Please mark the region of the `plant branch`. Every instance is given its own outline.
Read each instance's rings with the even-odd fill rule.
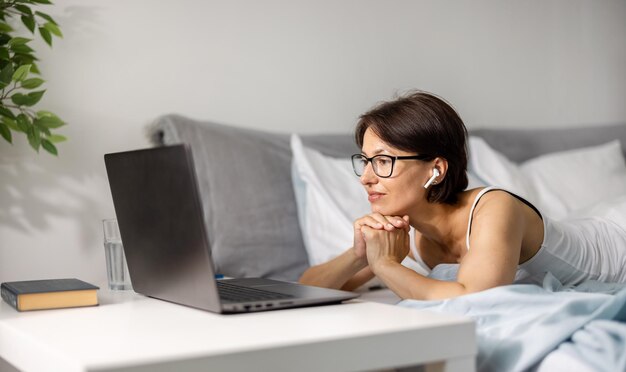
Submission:
[[[4,100],[4,99],[8,98],[8,95],[15,90],[18,89],[17,84],[17,82],[15,82],[13,88],[12,88],[6,92],[6,95],[3,88],[2,98],[1,96],[0,99],[0,100]]]
[[[7,2],[2,1],[1,3],[0,1],[0,10],[4,10],[8,8],[10,8],[16,5],[17,1],[13,1]]]
[[[22,114],[24,114],[28,116],[33,120],[37,118],[36,112],[32,109],[26,108],[26,107],[8,104],[3,104],[4,107],[9,108],[16,109]]]

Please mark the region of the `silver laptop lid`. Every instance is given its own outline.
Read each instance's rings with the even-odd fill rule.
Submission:
[[[185,145],[174,145],[105,155],[105,161],[116,214],[134,290],[145,295],[177,303],[217,312],[222,311],[214,276],[214,266],[210,256],[210,250],[205,229],[202,206],[197,189],[197,183],[190,149]]]

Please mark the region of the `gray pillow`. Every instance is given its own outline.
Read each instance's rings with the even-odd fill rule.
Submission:
[[[285,280],[296,280],[308,266],[308,260],[298,222],[295,198],[291,180],[291,153],[288,135],[239,128],[207,122],[200,122],[176,115],[167,115],[159,118],[148,128],[151,141],[156,145],[187,143],[191,147],[200,190],[208,236],[217,272],[234,277],[266,277]],[[303,137],[303,142],[329,156],[347,156],[357,151],[356,146],[350,135],[312,135]]]
[[[288,136],[238,128],[210,123],[201,123],[178,115],[167,115],[157,119],[149,131],[154,144],[167,144],[188,143],[192,151],[200,190],[208,236],[217,272],[234,277],[267,277],[285,280],[296,280],[308,266],[307,258],[298,224],[296,206],[290,176],[291,153],[288,141]]]

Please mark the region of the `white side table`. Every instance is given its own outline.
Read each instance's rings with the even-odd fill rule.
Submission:
[[[345,304],[234,315],[219,315],[146,297],[129,292],[113,292],[99,290],[100,307],[49,310],[19,313],[2,301],[0,305],[0,356],[20,370],[31,371],[248,371],[322,371],[371,370],[426,364],[426,371],[474,371],[477,347],[473,322],[469,319],[377,303],[354,300]]]

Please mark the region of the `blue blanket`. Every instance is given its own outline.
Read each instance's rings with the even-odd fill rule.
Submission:
[[[521,371],[536,367],[547,354],[555,350],[572,356],[595,370],[626,371],[626,323],[626,284],[615,284],[587,281],[575,287],[566,288],[548,272],[543,281],[543,286],[528,284],[513,284],[447,300],[433,301],[406,300],[399,303],[400,306],[463,315],[473,318],[476,322],[479,350],[477,360],[478,371]]]

